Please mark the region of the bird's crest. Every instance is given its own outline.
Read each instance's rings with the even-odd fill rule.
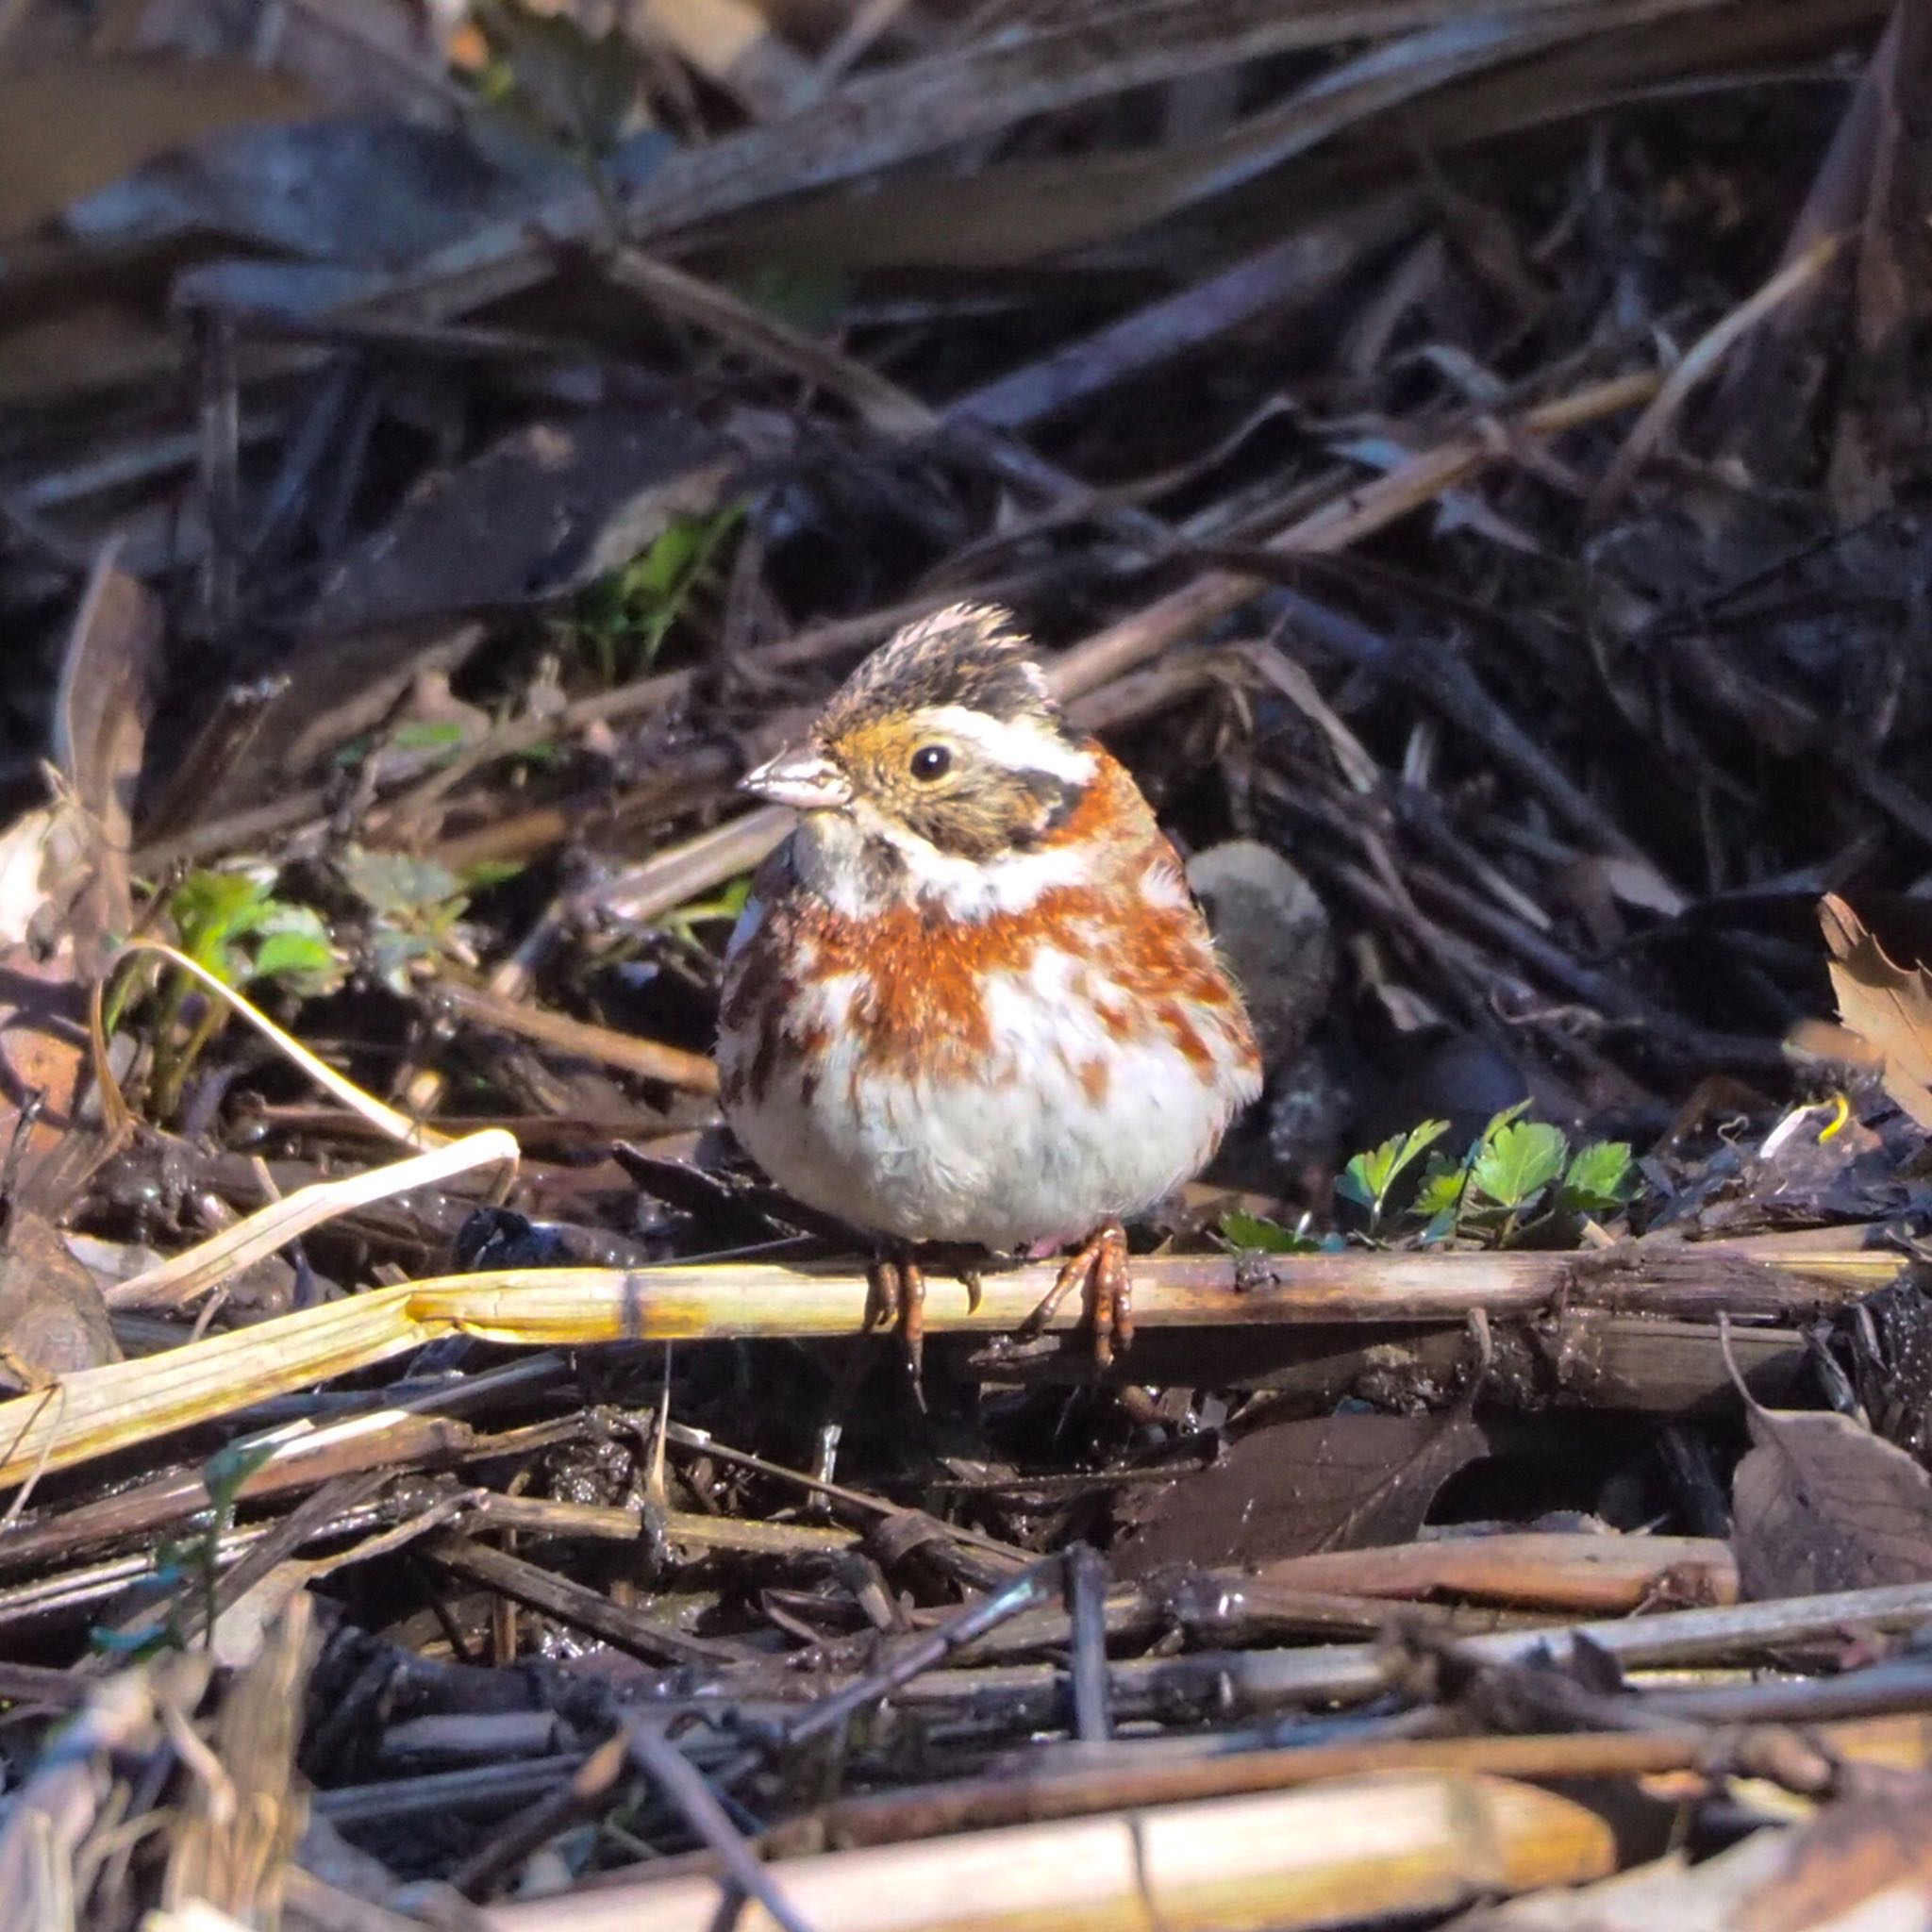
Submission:
[[[832,738],[862,721],[891,714],[958,707],[1008,722],[1029,716],[1058,724],[1060,717],[1041,670],[1028,654],[1031,647],[1009,610],[991,605],[958,604],[906,626],[858,668],[827,706],[822,727]]]

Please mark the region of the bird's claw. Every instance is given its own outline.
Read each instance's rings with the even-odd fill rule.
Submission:
[[[1091,1333],[1095,1365],[1103,1370],[1111,1366],[1117,1355],[1131,1345],[1133,1335],[1130,1274],[1125,1232],[1118,1223],[1109,1223],[1091,1236],[1061,1266],[1051,1290],[1017,1331],[1016,1340],[1024,1343],[1042,1334],[1067,1295],[1078,1285],[1083,1291],[1083,1321]]]
[[[923,1361],[925,1285],[924,1269],[912,1254],[903,1253],[878,1257],[868,1271],[868,1292],[864,1324],[867,1331],[891,1324],[898,1331],[915,1384],[919,1381]]]

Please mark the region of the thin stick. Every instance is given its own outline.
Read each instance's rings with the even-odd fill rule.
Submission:
[[[1702,336],[1677,365],[1641,415],[1592,491],[1585,509],[1585,522],[1591,525],[1600,525],[1635,477],[1638,469],[1669,429],[1691,391],[1715,372],[1731,347],[1759,323],[1823,275],[1836,258],[1844,238],[1835,233],[1822,238],[1793,260],[1785,264],[1759,289]]]
[[[471,1023],[559,1048],[566,1053],[690,1091],[715,1095],[719,1083],[716,1066],[708,1057],[559,1014],[492,990],[444,977],[436,981],[434,997]]]
[[[109,963],[108,974],[124,960],[140,954],[154,954],[195,980],[269,1041],[311,1079],[384,1135],[407,1146],[422,1149],[446,1146],[450,1138],[396,1111],[355,1085],[258,1008],[247,998],[175,947],[158,941],[135,939],[124,945]]]
[[[752,1854],[703,1776],[660,1731],[640,1723],[628,1731],[629,1750],[636,1763],[653,1779],[716,1856],[729,1883],[744,1896],[755,1899],[784,1932],[813,1932],[809,1923],[791,1907],[774,1877]]]

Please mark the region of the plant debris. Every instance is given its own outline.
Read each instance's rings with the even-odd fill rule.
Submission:
[[[0,610],[11,649],[0,760],[0,1924],[55,1927],[556,1925],[1011,1925],[1916,1928],[1928,1919],[1932,1590],[1932,893],[1927,505],[1932,505],[1932,6],[1921,0],[1517,0],[1517,5],[499,0],[0,0]],[[896,627],[964,598],[1011,607],[1071,716],[1126,761],[1177,842],[1262,1035],[1268,1087],[1211,1167],[1135,1228],[1135,1341],[1103,1374],[1072,1309],[1018,1341],[1054,1264],[988,1266],[974,1300],[933,1272],[923,1379],[866,1321],[865,1241],[774,1190],[723,1130],[711,1051],[723,946],[789,816],[733,792]]]

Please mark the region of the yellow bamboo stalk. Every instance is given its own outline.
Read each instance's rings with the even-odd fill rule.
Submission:
[[[771,1865],[768,1874],[798,1919],[821,1932],[1242,1932],[1350,1924],[1390,1915],[1445,1911],[1480,1897],[1591,1881],[1615,1870],[1614,1837],[1605,1822],[1571,1799],[1491,1776],[1407,1772],[1342,1780],[1302,1790],[1169,1806],[1107,1816],[974,1832],[926,1842],[822,1855]],[[718,1879],[693,1876],[581,1890],[542,1902],[501,1906],[479,1915],[492,1932],[698,1932],[718,1923],[723,1892]],[[775,1922],[759,1904],[747,1900],[732,1921],[741,1932],[777,1932]]]

